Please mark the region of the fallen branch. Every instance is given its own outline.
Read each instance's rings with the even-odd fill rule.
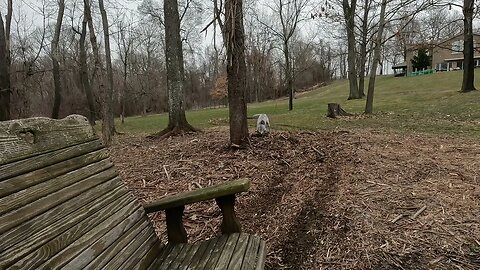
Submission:
[[[418,217],[427,207],[425,204],[423,207],[419,209],[416,213],[411,216],[411,219],[414,219]]]
[[[391,220],[391,223],[395,223],[399,220],[404,217],[404,214],[399,214],[399,215],[395,217],[395,218]]]

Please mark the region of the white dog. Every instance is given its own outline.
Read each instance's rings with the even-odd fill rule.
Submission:
[[[257,119],[256,131],[259,135],[263,136],[268,134],[270,130],[270,125],[268,116],[265,114],[256,114],[252,116]]]

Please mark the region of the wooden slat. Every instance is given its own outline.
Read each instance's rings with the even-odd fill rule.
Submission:
[[[0,215],[28,204],[68,186],[78,182],[84,179],[111,168],[114,165],[108,160],[101,160],[101,161],[88,165],[76,170],[49,180],[7,196],[0,199]],[[100,152],[95,154],[95,159],[102,158],[102,152]]]
[[[170,269],[169,267],[170,265],[177,257],[181,253],[184,248],[189,246],[188,244],[178,243],[179,244],[175,244],[173,248],[168,255],[163,261],[161,265],[158,269],[161,270],[165,270]]]
[[[122,251],[122,249],[135,239],[141,232],[147,228],[150,224],[142,219],[129,230],[123,237],[119,238],[116,242],[111,245],[86,266],[84,269],[89,269],[94,270],[103,268],[112,258]]]
[[[242,262],[244,258],[246,250],[249,240],[249,235],[247,234],[241,233],[239,237],[238,242],[235,248],[235,250],[231,257],[230,262],[227,269],[230,270],[240,270],[241,266],[242,266]]]
[[[95,133],[85,117],[77,115],[73,115],[60,120],[54,120],[46,118],[33,118],[0,122],[0,165],[5,164],[23,159],[43,153],[63,148],[95,139],[96,137]]]
[[[148,268],[159,255],[165,246],[160,243],[160,241],[156,241],[154,245],[151,248],[135,265],[130,268],[130,270],[143,270],[148,269]]]
[[[166,244],[168,245],[164,246],[157,257],[148,268],[148,270],[158,270],[158,269],[166,256],[168,256],[169,252],[173,249],[174,245],[172,244]]]
[[[198,252],[204,252],[206,247],[209,244],[205,241],[201,242],[198,242],[194,243],[185,256],[185,257],[178,267],[176,268],[179,270],[184,270],[188,269],[189,266],[192,261],[192,260]],[[201,250],[202,246],[203,244],[203,250]]]
[[[185,246],[179,254],[175,259],[169,266],[168,269],[178,269],[179,265],[185,260],[185,258],[191,251],[195,246],[195,244],[186,244]]]
[[[132,203],[131,197],[127,194],[116,201],[112,202],[105,207],[78,223],[61,234],[50,240],[34,251],[27,253],[24,257],[19,260],[17,258],[10,263],[14,262],[13,266],[20,268],[31,269],[40,269],[40,265],[49,260],[67,247],[81,238],[85,239],[85,235],[91,230],[98,226],[107,219],[111,219],[121,217],[123,213],[125,216],[125,211],[129,210],[135,206],[135,203]],[[75,248],[74,244],[67,249]]]
[[[196,254],[192,260],[192,262],[189,267],[190,268],[198,270],[203,270],[205,267],[211,254],[214,249],[215,245],[216,245],[220,238],[215,238],[208,240],[208,244],[205,249],[205,250],[201,255],[199,258]],[[199,254],[200,256],[200,253],[196,253]]]
[[[1,216],[0,217],[0,234],[1,234],[14,227],[66,201],[97,185],[107,181],[113,178],[117,175],[113,168],[85,179],[67,187],[54,193],[48,195],[32,203],[10,212]]]
[[[229,181],[208,187],[195,190],[174,195],[155,201],[146,204],[144,207],[147,213],[150,213],[167,209],[169,209],[189,204],[196,202],[203,201],[247,191],[250,186],[250,181],[247,179],[239,179],[241,180]]]
[[[0,181],[6,179],[31,172],[45,167],[49,167],[49,169],[42,172],[46,174],[58,174],[51,177],[53,177],[65,173],[65,169],[62,167],[66,165],[61,161],[66,161],[73,158],[98,150],[102,148],[102,142],[99,140],[94,140],[54,151],[39,155],[26,159],[0,166]],[[50,166],[56,164],[56,166]],[[80,167],[84,165],[79,165]]]
[[[264,268],[265,261],[266,257],[266,246],[265,241],[261,240],[260,239],[260,244],[257,259],[257,264],[255,270],[263,270]]]
[[[159,245],[160,247],[160,243],[157,237],[154,233],[151,233],[148,238],[147,241],[143,242],[141,246],[136,250],[132,254],[121,266],[118,270],[131,270],[136,265],[140,262],[140,260],[146,256],[146,255],[154,245]]]
[[[198,269],[193,266],[199,265],[201,263],[201,259],[203,258],[209,247],[213,248],[217,238],[206,241],[202,241],[199,248],[190,260],[189,262],[185,261],[181,265],[180,269]],[[205,261],[206,264],[206,261],[208,258]]]
[[[218,261],[221,254],[221,251],[224,249],[227,242],[230,237],[229,235],[222,235],[217,242],[210,255],[209,256],[208,261],[205,266],[203,270],[209,270],[214,269]]]
[[[259,248],[260,240],[256,237],[252,235],[249,239],[249,242],[246,249],[245,255],[243,259],[241,270],[254,270],[256,266],[257,256]]]
[[[38,254],[31,258],[35,261],[41,261],[44,263],[37,267],[41,269],[55,269],[63,266],[89,246],[104,235],[114,226],[121,222],[132,223],[136,222],[141,217],[143,213],[142,209],[138,208],[138,204],[129,197],[125,202],[131,202],[126,205],[123,203],[121,208],[112,209],[105,213],[114,213],[111,216],[104,219],[90,227],[89,224],[81,224],[77,231],[71,233],[77,238],[72,244],[71,238],[75,238],[67,234],[62,235],[47,245],[44,245],[41,249],[37,250]],[[52,250],[58,251],[53,257],[50,257],[45,263],[42,255]],[[80,235],[76,234],[79,229],[85,231]],[[118,202],[114,202],[115,205]],[[88,230],[84,229],[88,227]]]
[[[120,251],[119,251],[117,255],[108,262],[102,269],[120,269],[124,263],[126,263],[131,256],[143,245],[152,238],[152,235],[154,235],[154,231],[152,227],[147,226],[137,237],[127,245]]]
[[[103,252],[107,247],[114,243],[117,239],[121,239],[122,235],[124,234],[131,228],[136,224],[140,222],[145,224],[149,222],[143,218],[143,212],[139,211],[132,214],[126,219],[119,221],[121,222],[114,226],[108,226],[105,231],[106,233],[102,236],[97,239],[93,244],[89,246],[77,255],[69,262],[62,269],[68,270],[72,270],[76,269],[83,268],[87,265]],[[90,237],[87,241],[91,241]]]
[[[217,270],[224,270],[228,268],[229,264],[237,244],[239,237],[240,234],[236,233],[232,234],[230,234],[228,240],[223,249],[223,250],[220,251],[221,253],[217,263],[214,269]]]
[[[76,205],[61,205],[42,215],[24,223],[20,227],[16,227],[12,230],[0,236],[0,261],[6,261],[10,260],[14,261],[18,258],[20,258],[38,248],[50,240],[66,231],[91,215],[96,213],[122,196],[126,194],[126,190],[122,187],[118,186],[118,181],[110,181],[97,188],[107,188],[114,185],[118,187],[114,189],[106,189],[111,191],[97,198],[93,197],[94,200],[84,205],[82,201],[79,201],[78,209],[74,209],[75,211],[67,215],[63,212],[64,208],[72,208]],[[88,191],[91,194],[100,191],[96,188]],[[51,219],[55,222],[50,222]]]
[[[54,178],[59,177],[73,171],[78,170],[93,163],[100,161],[108,157],[108,153],[104,150],[99,150],[77,157],[46,167],[31,172],[0,181],[0,197],[4,197],[27,188]]]

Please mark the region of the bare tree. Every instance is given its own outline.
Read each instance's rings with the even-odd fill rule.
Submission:
[[[225,42],[227,50],[227,66],[228,88],[229,119],[230,129],[230,141],[233,146],[244,146],[248,137],[247,114],[247,109],[245,97],[246,89],[246,82],[245,43],[243,20],[243,5],[242,0],[226,0],[225,5]]]
[[[186,131],[196,131],[187,121],[185,113],[185,81],[182,42],[180,35],[180,19],[178,9],[178,4],[177,0],[164,0],[164,7],[165,41],[165,51],[167,75],[168,102],[169,122],[167,128],[156,134],[162,138]]]
[[[62,87],[61,83],[59,57],[60,59],[59,44],[60,34],[61,30],[64,12],[65,8],[65,4],[64,0],[58,0],[58,10],[56,23],[55,28],[54,36],[52,41],[51,50],[51,55],[53,67],[54,89],[54,102],[51,117],[55,119],[59,118],[59,113],[62,96]]]
[[[79,54],[80,70],[81,70],[80,77],[82,82],[82,86],[86,94],[87,101],[88,107],[88,118],[91,125],[95,125],[96,118],[95,103],[94,99],[92,86],[91,81],[88,74],[87,56],[86,41],[87,29],[88,19],[87,8],[84,4],[84,12],[83,10],[84,15],[83,19],[79,42],[79,50],[80,50]]]
[[[356,0],[342,0],[342,5],[345,22],[347,37],[347,56],[348,68],[349,90],[349,95],[348,99],[358,99],[362,98],[361,94],[359,91],[357,80],[358,73],[357,72],[356,50],[355,27],[355,18],[357,2]]]
[[[463,8],[464,20],[464,47],[463,52],[464,56],[463,77],[461,92],[469,92],[475,90],[474,83],[474,53],[473,30],[473,25],[472,25],[474,9],[474,0],[464,0]]]
[[[115,132],[114,120],[113,105],[113,75],[111,55],[110,42],[110,38],[108,20],[107,14],[105,9],[103,0],[99,0],[99,6],[101,14],[104,35],[105,51],[106,64],[107,80],[107,86],[104,92],[103,116],[102,131],[103,140],[106,145],[108,145],[111,143],[112,137]]]
[[[377,35],[375,43],[374,52],[368,87],[367,100],[366,102],[365,113],[373,113],[373,101],[375,82],[376,78],[376,74],[381,55],[381,51],[383,39],[383,33],[385,26],[385,15],[387,3],[387,0],[382,0],[381,5],[380,17],[379,19]]]
[[[257,18],[260,23],[267,28],[280,40],[284,61],[284,73],[286,85],[286,89],[289,95],[289,110],[293,110],[294,86],[294,67],[291,48],[292,39],[298,28],[299,23],[303,20],[302,15],[308,4],[309,0],[275,0],[273,4],[267,6],[275,15],[280,23],[278,27],[266,23],[262,20]]]

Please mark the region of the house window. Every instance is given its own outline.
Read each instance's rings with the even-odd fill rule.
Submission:
[[[464,48],[463,40],[457,40],[459,41],[454,41],[452,44],[452,54],[462,53]]]

